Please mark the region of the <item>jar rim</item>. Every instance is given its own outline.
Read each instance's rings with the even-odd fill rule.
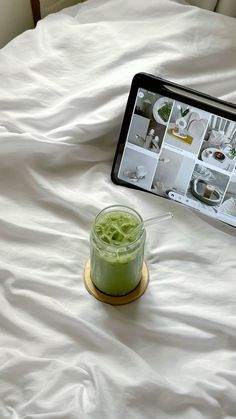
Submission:
[[[106,246],[108,251],[110,248],[111,250],[124,248],[128,250],[136,245],[138,241],[142,238],[145,232],[143,219],[141,215],[134,209],[128,206],[124,205],[114,204],[103,209],[97,214],[94,221],[92,225],[92,230],[98,241],[102,246]],[[128,214],[132,213],[137,217],[140,222],[140,233],[135,240],[130,243],[122,244],[112,244],[104,242],[97,234],[95,229],[96,225],[97,222],[100,216],[107,211],[107,213],[111,213],[119,210],[124,212]]]

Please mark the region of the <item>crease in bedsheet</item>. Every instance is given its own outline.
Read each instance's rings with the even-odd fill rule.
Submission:
[[[236,338],[235,275],[235,236],[229,226],[217,225],[174,203],[140,191],[130,190],[112,184],[109,175],[132,77],[139,71],[149,72],[229,100],[236,102],[235,69],[235,20],[168,0],[124,1],[89,0],[81,4],[42,20],[34,31],[24,33],[0,51],[1,66],[0,99],[0,382],[0,419],[119,419],[123,417],[138,419],[231,419],[235,417]],[[140,300],[121,308],[103,305],[87,293],[83,281],[83,268],[89,256],[89,232],[93,218],[101,208],[115,203],[133,206],[145,217],[169,211],[174,212],[173,221],[153,228],[147,232],[146,259],[149,267],[150,279],[148,289]]]
[[[77,123],[84,123],[83,118],[86,118],[86,109],[90,109],[90,123],[97,122],[98,114],[101,121],[113,119],[119,102],[119,119],[126,99],[121,97],[120,92],[127,92],[128,86],[135,71],[146,70],[157,72],[167,76],[166,67],[170,73],[172,67],[182,82],[187,77],[191,86],[195,77],[198,85],[202,85],[209,89],[213,79],[209,76],[206,83],[206,73],[209,67],[209,62],[214,58],[211,67],[220,81],[224,73],[224,89],[227,85],[226,80],[232,77],[225,72],[225,66],[221,67],[219,59],[219,53],[228,54],[227,63],[234,68],[234,62],[232,58],[232,53],[226,41],[227,51],[224,39],[227,35],[228,27],[224,26],[226,22],[224,17],[215,17],[215,22],[218,26],[219,34],[214,30],[214,36],[219,36],[221,43],[216,41],[207,27],[202,29],[205,33],[201,40],[197,42],[198,31],[198,22],[195,18],[196,10],[187,7],[182,10],[175,5],[177,13],[175,17],[176,26],[165,16],[162,22],[156,27],[154,19],[150,20],[146,17],[147,23],[144,27],[150,36],[144,35],[139,31],[137,36],[131,42],[130,35],[139,26],[134,18],[124,27],[117,22],[111,27],[107,23],[107,32],[103,32],[99,26],[97,37],[86,37],[86,44],[66,42],[67,53],[65,57],[61,56],[59,46],[65,41],[62,35],[57,42],[59,52],[50,63],[51,73],[43,75],[48,69],[48,61],[44,58],[38,58],[35,66],[34,75],[28,84],[24,82],[24,88],[19,99],[13,97],[8,106],[9,112],[15,101],[19,100],[21,105],[15,107],[14,118],[20,120],[25,132],[36,130],[48,132],[52,130],[65,130],[63,120],[67,124],[69,131]],[[185,22],[192,16],[190,28],[186,25],[184,43],[175,41],[183,38],[181,21]],[[31,100],[40,105],[41,110],[32,105],[32,112],[29,108],[26,114],[21,108],[25,100],[25,106],[29,106]],[[48,36],[45,40],[44,52],[47,44],[53,46],[55,42],[49,30]],[[9,98],[1,95],[3,118]],[[39,27],[39,34],[43,35],[46,28],[47,18]],[[73,66],[78,67],[78,79],[72,72]],[[72,41],[77,34],[72,30],[71,35],[65,35]],[[106,89],[103,93],[100,86],[104,84],[104,77],[106,77]],[[37,90],[36,96],[32,98],[32,92],[37,82]],[[84,65],[89,73],[86,78],[83,73]],[[78,33],[87,34],[86,30],[82,27]],[[110,52],[111,40],[114,44],[113,53]],[[92,64],[96,60],[96,77]],[[48,24],[54,25],[57,21],[53,18]],[[79,48],[77,57],[72,48]],[[121,81],[120,73],[128,74]],[[123,54],[129,54],[130,58],[128,62]],[[41,77],[45,77],[45,83],[41,83]],[[196,47],[192,48],[194,38]],[[125,53],[122,46],[126,43]],[[61,19],[66,19],[65,15],[61,15]],[[70,31],[70,24],[65,27]],[[94,50],[90,51],[89,47],[93,46]],[[106,55],[106,44],[109,51]],[[191,58],[191,69],[188,67]],[[154,59],[158,52],[158,60]],[[77,19],[82,19],[80,14]],[[90,83],[85,83],[88,78]],[[190,71],[182,71],[189,68]],[[234,26],[230,23],[233,31]]]

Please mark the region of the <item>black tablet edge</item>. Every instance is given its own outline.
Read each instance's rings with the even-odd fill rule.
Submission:
[[[122,157],[130,122],[133,112],[133,107],[136,97],[138,88],[143,88],[150,91],[158,93],[157,83],[161,86],[171,86],[187,93],[193,94],[199,98],[199,102],[200,108],[212,113],[216,112],[219,116],[236,121],[236,114],[223,110],[217,106],[226,106],[231,108],[236,111],[236,106],[234,103],[228,102],[193,89],[175,83],[157,76],[141,72],[134,75],[132,81],[128,98],[124,114],[119,137],[113,161],[111,172],[111,179],[114,184],[127,187],[127,188],[139,190],[166,199],[168,198],[157,195],[150,191],[130,183],[118,178],[118,171],[115,170],[117,164],[120,165],[117,159],[119,154],[120,147],[122,147],[120,156]],[[205,99],[213,102],[216,106],[202,102],[201,99]],[[177,94],[177,100],[186,101],[185,97]],[[233,225],[219,219],[217,221],[228,225],[234,227]],[[190,209],[200,213],[198,214],[204,214],[199,210],[191,208]],[[198,102],[195,98],[192,105],[197,107],[196,102]],[[190,208],[183,203],[179,202],[178,203],[183,205],[186,208]],[[207,217],[212,218],[210,215],[204,213]],[[186,99],[189,103],[189,98]]]
[[[231,102],[227,102],[221,99],[214,97],[202,92],[178,84],[157,76],[143,72],[140,72],[135,74],[132,80],[129,94],[124,114],[119,137],[113,161],[111,172],[111,178],[112,182],[118,185],[129,187],[133,189],[142,190],[151,193],[151,192],[138,186],[132,185],[118,178],[118,171],[115,170],[120,147],[124,148],[131,118],[133,113],[133,109],[132,105],[134,105],[138,88],[143,88],[150,91],[156,92],[160,89],[168,87],[176,89],[176,88],[188,94],[192,94],[197,97],[199,97],[199,102],[196,98],[192,99],[187,97],[187,100],[190,104],[193,103],[193,106],[197,107],[212,113],[216,112],[219,116],[236,121],[236,114],[220,109],[220,106],[224,106],[229,107],[236,111],[236,105]],[[175,98],[182,101],[186,100],[186,98],[181,96],[181,94],[174,93]],[[211,104],[204,103],[204,99],[213,103]],[[174,94],[170,91],[170,97]],[[123,152],[121,149],[121,156]]]

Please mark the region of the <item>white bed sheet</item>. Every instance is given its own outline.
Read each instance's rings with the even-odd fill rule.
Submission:
[[[182,2],[166,0],[89,0],[84,3],[48,17],[39,23],[36,30],[26,32],[0,51],[0,255],[0,419],[76,419],[80,418],[115,419],[125,418],[146,419],[231,419],[236,417],[236,324],[235,229],[218,223],[164,199],[113,185],[110,180],[110,170],[130,84],[134,74],[144,70],[236,103],[236,20],[186,5]],[[127,306],[114,307],[100,303],[88,294],[83,283],[83,269],[89,254],[89,229],[94,216],[101,208],[114,203],[134,206],[144,217],[170,210],[174,213],[173,221],[161,224],[148,231],[146,258],[150,273],[149,287],[141,299]]]

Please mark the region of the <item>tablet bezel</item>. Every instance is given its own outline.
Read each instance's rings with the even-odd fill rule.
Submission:
[[[154,93],[159,94],[184,103],[191,106],[201,109],[216,115],[230,120],[236,122],[236,105],[195,90],[146,73],[137,73],[133,78],[129,94],[121,128],[118,142],[113,162],[111,173],[111,179],[115,184],[127,187],[133,189],[141,190],[154,195],[168,200],[169,198],[157,194],[152,191],[130,183],[123,180],[118,177],[119,170],[131,121],[133,114],[138,91],[141,88]],[[191,209],[194,209],[183,203],[184,206]]]

